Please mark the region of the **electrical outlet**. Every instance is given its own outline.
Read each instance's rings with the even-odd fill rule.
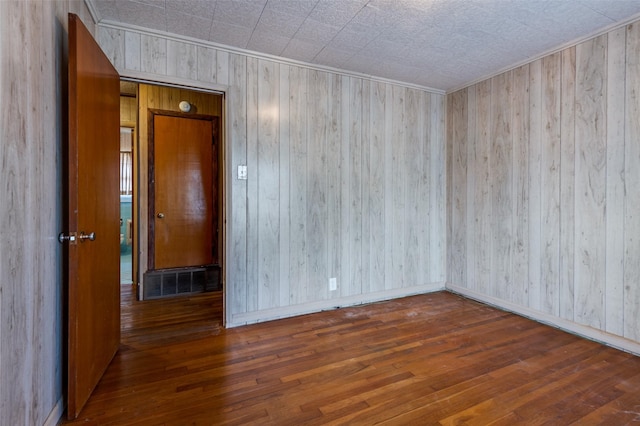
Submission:
[[[337,278],[334,277],[329,279],[329,291],[336,291],[337,289]]]

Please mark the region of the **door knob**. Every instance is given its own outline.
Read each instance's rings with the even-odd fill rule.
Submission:
[[[158,213],[157,216],[157,218],[161,219],[164,218],[164,213]]]
[[[94,241],[96,237],[95,232],[92,232],[88,234],[83,233],[85,232],[80,232],[80,234],[78,237],[82,243],[84,240]]]
[[[69,235],[65,235],[62,231],[58,237],[58,241],[61,243],[65,243],[63,242],[67,241],[71,244],[76,244],[76,233],[70,233]]]

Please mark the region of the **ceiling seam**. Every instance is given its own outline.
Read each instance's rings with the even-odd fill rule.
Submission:
[[[267,0],[263,6],[262,11],[261,9],[260,15],[257,20],[252,30],[252,32],[247,42],[247,44],[245,47],[246,49],[250,45],[253,38],[253,36],[265,10],[269,0]]]

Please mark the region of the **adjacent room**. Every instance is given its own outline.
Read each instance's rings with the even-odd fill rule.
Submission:
[[[634,424],[640,415],[640,193],[633,189],[640,186],[640,1],[366,0],[35,0],[0,2],[0,85],[11,102],[2,105],[0,221],[6,237],[0,243],[0,411],[7,424],[107,423],[114,424]],[[74,209],[67,185],[79,169],[91,174],[83,200],[99,198],[98,178],[113,178],[114,192],[91,216],[110,223],[105,228],[73,227]],[[115,174],[100,161],[69,166],[82,116],[100,110],[90,129],[111,141]],[[95,75],[108,74],[108,90],[90,91],[72,70],[82,69],[76,46],[87,46],[100,57]],[[102,300],[113,333],[103,334],[98,317],[84,323],[81,310],[93,312],[82,294]],[[77,350],[77,327],[82,345],[92,348],[109,340],[114,353],[100,353],[101,367]],[[87,273],[85,293],[77,293],[73,283],[80,268]],[[79,146],[111,149],[97,139],[78,137]],[[107,257],[92,255],[107,240],[114,245]],[[175,158],[182,173],[167,172]],[[99,293],[107,285],[112,307]],[[175,231],[183,223],[205,225]],[[82,367],[95,379],[85,383]]]

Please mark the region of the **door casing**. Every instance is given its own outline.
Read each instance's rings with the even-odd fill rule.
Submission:
[[[226,288],[228,267],[227,261],[229,247],[227,243],[230,225],[227,219],[228,215],[231,210],[231,182],[226,176],[227,170],[231,170],[230,159],[229,155],[231,142],[228,138],[229,132],[229,124],[227,103],[237,95],[229,91],[229,86],[194,80],[186,84],[184,80],[174,79],[169,76],[158,79],[158,76],[142,72],[134,72],[124,69],[121,75],[121,80],[134,82],[151,87],[159,87],[178,88],[191,92],[213,95],[221,97],[219,119],[217,153],[219,170],[218,175],[219,192],[216,197],[219,201],[218,246],[218,258],[221,268],[221,283],[224,294],[223,301],[223,326],[227,324],[228,316],[227,305],[231,296]],[[135,176],[134,185],[134,193],[138,194],[134,197],[134,220],[139,225],[135,227],[134,244],[138,249],[134,255],[134,281],[138,286],[138,299],[142,299],[143,289],[142,277],[148,262],[148,253],[143,253],[148,245],[146,228],[149,224],[144,224],[141,219],[149,217],[145,213],[147,201],[143,195],[148,193],[148,188],[142,187],[140,179],[148,180],[141,175],[146,158],[142,148],[142,143],[139,139],[136,144],[137,149],[134,155],[134,163],[138,170]],[[138,132],[138,137],[142,137],[142,132]]]

